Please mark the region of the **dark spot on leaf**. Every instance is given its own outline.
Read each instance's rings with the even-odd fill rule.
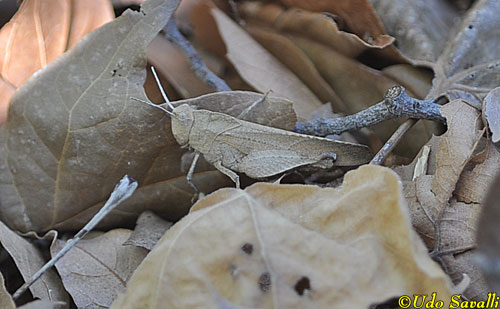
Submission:
[[[261,274],[260,278],[259,276],[258,284],[261,291],[265,293],[269,291],[270,290],[271,282],[270,273],[268,272],[264,272],[266,273]]]
[[[297,281],[294,287],[294,288],[298,295],[302,296],[306,290],[310,291],[311,290],[310,281],[308,277],[303,276]]]
[[[245,243],[241,248],[242,251],[247,254],[250,255],[253,253],[253,245],[250,243]]]

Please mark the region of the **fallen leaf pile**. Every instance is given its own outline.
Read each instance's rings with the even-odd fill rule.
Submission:
[[[0,308],[235,308],[396,308],[401,295],[436,295],[446,308],[456,293],[466,307],[469,301],[484,301],[499,288],[498,184],[500,167],[500,2],[495,0],[401,0],[317,1],[135,0],[125,1],[23,0],[15,14],[0,29]],[[293,131],[297,122],[355,114],[383,100],[388,88],[401,84],[413,98],[435,100],[447,125],[421,120],[399,140],[383,167],[368,164],[367,157],[378,152],[406,119],[400,118],[330,137],[340,150],[317,159],[300,159],[308,163],[330,158],[329,169],[318,163],[265,179],[252,179],[240,173],[242,189],[232,188],[233,182],[209,163],[227,165],[240,143],[277,144],[286,149],[261,152],[244,163],[253,168],[273,169],[297,157],[292,148],[312,138],[305,136],[290,145],[267,136],[255,137],[246,134],[242,120],[285,131]],[[38,279],[23,296],[14,300],[11,295],[49,260],[102,208],[116,184],[126,174],[140,183],[133,195],[100,221],[99,225]],[[195,191],[186,179],[194,154],[189,147],[181,147],[172,133],[169,110],[187,104],[211,117],[210,125],[220,132],[211,137],[197,121],[188,131],[208,141],[191,179],[201,194],[194,204]],[[220,112],[239,119],[240,130],[218,121]],[[205,69],[214,72],[229,91],[216,91]],[[153,65],[171,103],[166,103],[148,66]],[[174,41],[167,23],[174,22],[187,42]],[[366,164],[346,164],[359,153]],[[238,132],[238,139],[221,139],[225,132]],[[227,151],[215,151],[215,141],[226,144]],[[167,113],[140,101],[151,101]]]

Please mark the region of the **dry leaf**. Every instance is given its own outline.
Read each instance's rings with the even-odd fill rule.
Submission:
[[[457,196],[471,202],[478,201],[481,193],[491,180],[490,174],[486,170],[496,165],[493,170],[498,170],[497,156],[486,155],[486,161],[475,165],[474,169],[464,170],[474,153],[484,131],[479,129],[481,124],[478,110],[459,99],[442,106],[441,112],[447,119],[448,128],[447,132],[438,138],[434,137],[428,144],[431,148],[429,158],[427,172],[411,182],[411,165],[402,169],[405,176],[405,196],[409,204],[413,225],[426,243],[435,258],[442,263],[444,268],[456,285],[464,279],[464,273],[472,282],[462,294],[469,299],[478,300],[485,300],[488,292],[483,279],[472,259],[474,254],[472,250],[475,246],[474,238],[480,208],[480,204],[457,202]]]
[[[297,36],[289,36],[295,44],[299,46],[311,60],[315,65],[318,70],[332,88],[340,97],[347,106],[349,113],[354,113],[364,109],[382,100],[385,92],[389,88],[396,85],[394,81],[384,76],[381,72],[366,66],[354,60],[344,56],[332,49],[311,40]]]
[[[157,36],[149,45],[147,50],[148,60],[159,72],[166,77],[169,82],[183,98],[194,97],[212,92],[213,90],[208,87],[204,82],[197,77],[191,69],[185,54],[179,47],[167,40],[165,36]]]
[[[331,102],[336,112],[347,112],[347,107],[321,76],[309,58],[305,55],[303,51],[294,44],[286,37],[269,29],[247,26],[245,29],[264,47],[275,57],[292,71],[296,76],[300,78],[309,89],[323,102]]]
[[[152,249],[158,241],[172,225],[173,223],[164,220],[152,212],[150,211],[145,211],[138,217],[136,225],[133,231],[130,236],[122,245],[131,245],[144,248],[148,250],[152,250]]]
[[[5,282],[2,273],[0,273],[0,308],[9,309],[13,309],[17,308],[10,294],[7,290],[5,286]]]
[[[486,196],[488,190],[496,175],[500,170],[500,153],[490,144],[488,144],[486,150],[485,158],[484,162],[475,165],[472,170],[464,170],[457,184],[456,191],[454,193],[458,200],[467,203],[481,203]]]
[[[474,261],[475,251],[471,250],[476,247],[476,241],[475,237],[481,208],[480,204],[467,204],[453,200],[449,204],[445,209],[440,220],[440,229],[441,247],[439,256],[443,263],[447,273],[456,285],[463,279],[465,274],[470,278],[471,283],[463,293],[467,298],[474,300],[486,300],[490,291],[487,288],[486,283],[477,265]]]
[[[0,222],[0,241],[2,245],[13,259],[23,278],[26,281],[42,267],[46,262],[40,250],[34,245],[8,228],[3,222]],[[44,300],[55,301],[62,301],[69,305],[69,298],[64,288],[60,279],[54,269],[48,269],[43,276],[30,287],[33,296]]]
[[[453,40],[450,40],[436,64],[434,68],[436,76],[433,82],[433,88],[428,97],[437,97],[445,94],[450,101],[460,98],[474,105],[477,109],[481,109],[482,101],[489,91],[500,84],[500,61],[498,56],[500,52],[500,20],[497,13],[500,9],[500,1],[494,0],[478,0],[468,12],[459,29],[460,30]]]
[[[402,1],[380,0],[370,0],[373,6],[386,28],[388,33],[395,37],[397,47],[403,55],[415,64],[423,64],[431,67],[441,54],[449,38],[453,36],[456,30],[457,23],[460,19],[458,13],[450,4],[445,1],[437,0],[406,0]]]
[[[358,35],[340,30],[334,19],[331,15],[324,12],[319,13],[311,12],[296,8],[292,8],[285,10],[280,6],[273,4],[262,4],[258,2],[253,2],[247,1],[241,5],[240,10],[243,17],[247,23],[252,23],[259,22],[282,32],[303,35],[310,39],[326,45],[334,49],[345,56],[354,58],[360,55],[364,51],[370,48],[383,48],[391,44],[394,40],[391,36],[382,35],[380,40],[367,42],[361,39]]]
[[[62,258],[55,265],[65,287],[72,297],[78,308],[108,308],[120,292],[124,291],[129,278],[148,252],[146,249],[133,246],[124,246],[123,243],[131,236],[131,231],[124,229],[115,229],[106,233],[94,232],[79,242]],[[67,242],[57,239],[51,247],[52,256],[58,253]]]
[[[414,94],[416,98],[424,99],[429,92],[432,86],[433,73],[429,70],[425,70],[408,64],[396,64],[382,69],[383,74],[388,77],[397,82],[404,87],[409,91]]]
[[[498,149],[500,146],[500,86],[490,91],[483,101],[482,108],[483,117],[487,122],[487,124],[492,133],[492,141]]]
[[[296,7],[315,12],[329,12],[338,15],[346,25],[348,29],[369,44],[385,46],[393,41],[394,39],[386,34],[382,24],[368,0],[358,0],[354,1],[350,0],[339,0],[335,1],[323,0],[312,1],[296,0],[281,0],[281,2],[290,7]]]
[[[495,178],[490,187],[484,201],[482,214],[480,215],[477,233],[478,255],[476,260],[480,266],[488,285],[492,292],[500,293],[500,274],[498,270],[498,265],[500,262],[500,226],[498,223],[500,219],[500,209],[499,205],[500,199],[500,173],[498,173]]]
[[[24,0],[13,19],[0,30],[0,126],[5,122],[7,115],[7,107],[10,99],[15,90],[23,84],[32,74],[52,61],[71,47],[79,40],[88,33],[108,22],[114,18],[113,9],[108,0],[73,1],[69,0],[50,1],[30,0]]]
[[[242,78],[257,90],[263,93],[272,90],[275,95],[287,98],[294,102],[294,108],[299,118],[308,119],[316,108],[322,105],[319,99],[289,70],[254,40],[242,29],[218,9],[214,8],[211,12],[217,23],[219,31],[224,40],[228,51],[226,56],[236,68],[240,74]]]
[[[195,205],[190,213],[170,229],[146,258],[130,280],[126,294],[120,296],[111,308],[134,308],[193,307],[220,308],[221,300],[234,306],[266,308],[304,308],[308,307],[365,308],[370,304],[405,294],[437,292],[443,300],[449,299],[450,293],[449,281],[437,264],[430,259],[422,242],[411,228],[398,177],[390,169],[374,166],[364,166],[345,175],[343,186],[339,189],[324,189],[312,186],[257,184],[243,190],[223,189],[206,197]]]
[[[464,167],[470,159],[484,131],[481,128],[481,121],[479,113],[476,109],[465,102],[461,100],[456,100],[447,104],[441,108],[440,112],[447,120],[448,129],[442,137],[437,155],[437,166],[432,185],[432,191],[439,202],[439,205],[446,206],[448,201],[451,197]]]
[[[192,25],[192,28],[195,39],[205,48],[215,54],[222,57],[226,56],[227,50],[220,33],[219,32],[217,24],[210,11],[216,6],[211,1],[205,0],[198,0],[196,4],[192,8],[189,13],[189,20]]]

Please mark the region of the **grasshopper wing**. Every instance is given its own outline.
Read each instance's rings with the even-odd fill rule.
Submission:
[[[241,162],[237,166],[237,170],[252,178],[263,178],[272,176],[289,170],[301,166],[313,164],[325,159],[324,155],[316,158],[311,158],[311,156],[305,156],[295,151],[281,150],[266,150],[262,151],[252,152],[245,156]]]

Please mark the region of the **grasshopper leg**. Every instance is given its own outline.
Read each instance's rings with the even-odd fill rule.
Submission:
[[[236,184],[236,188],[240,189],[240,183],[239,176],[233,171],[232,170],[225,167],[221,164],[221,161],[218,161],[213,164],[213,165],[215,168],[227,176]]]
[[[192,177],[194,173],[197,162],[200,156],[200,153],[196,152],[186,177],[186,179],[188,183],[195,192],[195,194],[193,198],[193,200],[197,200],[198,197],[200,193],[198,189],[194,183],[192,181]]]

